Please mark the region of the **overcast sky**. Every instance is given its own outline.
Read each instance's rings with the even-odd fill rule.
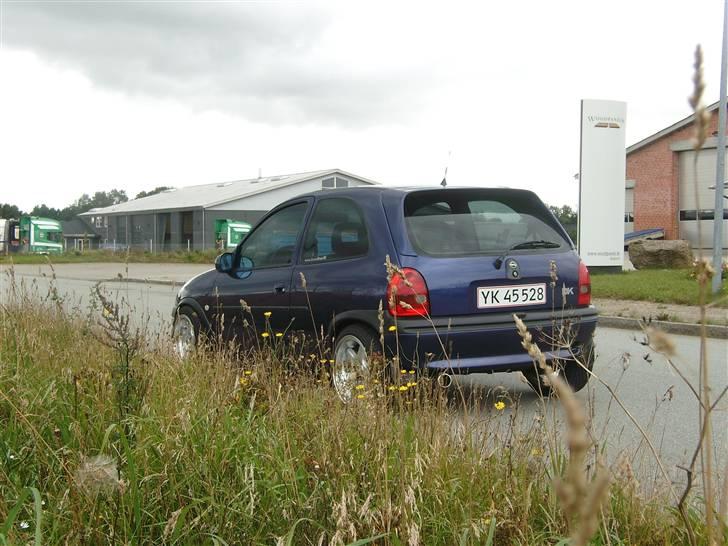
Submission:
[[[631,144],[687,116],[695,43],[703,43],[706,59],[706,104],[719,99],[722,0],[621,1],[430,3],[191,2],[171,1],[109,2],[41,2],[0,0],[0,200],[28,209],[42,202],[58,208],[69,204],[81,194],[114,188],[125,189],[130,196],[159,185],[184,186],[268,175],[337,167],[388,184],[438,185],[449,157],[448,184],[522,187],[536,190],[548,204],[577,204],[580,99],[589,98],[627,101],[627,144]]]

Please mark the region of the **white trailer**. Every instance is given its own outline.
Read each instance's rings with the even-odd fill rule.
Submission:
[[[9,251],[9,237],[10,236],[9,227],[10,221],[5,219],[0,219],[0,254],[7,254]]]

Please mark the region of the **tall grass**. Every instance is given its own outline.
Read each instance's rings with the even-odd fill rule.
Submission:
[[[479,391],[446,396],[424,379],[404,378],[401,391],[372,382],[360,390],[363,397],[346,406],[336,397],[318,357],[296,347],[278,350],[276,338],[267,340],[260,350],[242,357],[222,349],[200,351],[191,359],[179,362],[164,345],[143,345],[130,355],[125,372],[134,378],[131,401],[127,396],[120,343],[108,343],[109,315],[126,311],[102,304],[92,316],[65,313],[53,300],[37,301],[16,294],[0,308],[0,545],[31,542],[37,532],[41,544],[165,543],[170,544],[364,544],[363,538],[378,544],[566,544],[575,516],[562,510],[554,479],[568,474],[568,453],[547,410],[539,419],[524,421],[517,408],[497,409]],[[624,470],[614,470],[606,501],[594,523],[592,544],[685,544],[686,529],[664,496],[647,497]],[[698,507],[691,499],[687,506],[697,537],[705,537]]]

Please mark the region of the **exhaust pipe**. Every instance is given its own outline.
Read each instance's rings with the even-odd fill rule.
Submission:
[[[452,375],[447,373],[440,373],[437,378],[437,383],[440,388],[446,389],[450,387],[453,381]]]

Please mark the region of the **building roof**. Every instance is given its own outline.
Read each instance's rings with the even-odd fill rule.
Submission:
[[[82,218],[77,217],[67,221],[61,220],[61,228],[64,236],[77,236],[98,237],[99,235],[96,229]]]
[[[146,197],[129,201],[103,208],[99,208],[83,213],[82,216],[124,214],[148,211],[199,208],[207,208],[222,204],[230,201],[237,200],[324,176],[337,174],[359,180],[368,184],[377,185],[377,182],[337,169],[331,169],[301,173],[266,177],[190,186],[165,191]]]
[[[695,118],[695,114],[692,114],[687,117],[679,121],[668,127],[663,129],[628,147],[625,153],[629,154],[642,148],[678,130],[693,123]],[[705,108],[710,113],[718,109],[720,102],[716,102]]]

